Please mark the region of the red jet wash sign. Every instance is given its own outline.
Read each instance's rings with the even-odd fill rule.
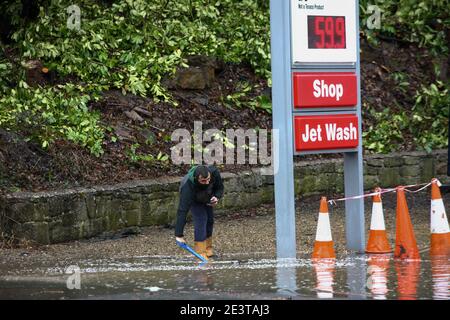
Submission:
[[[347,114],[345,115],[311,116],[295,116],[294,122],[295,136],[295,145],[296,151],[323,150],[331,149],[352,148],[357,147],[359,142],[358,129],[358,117],[355,115]]]
[[[294,108],[314,108],[338,106],[350,106],[352,107],[357,105],[357,79],[356,74],[352,73],[294,73],[293,78],[294,104]]]

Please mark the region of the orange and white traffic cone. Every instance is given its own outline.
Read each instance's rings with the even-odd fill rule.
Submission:
[[[392,251],[388,241],[386,232],[384,219],[383,210],[380,193],[373,196],[373,201],[371,221],[369,237],[368,242],[366,249],[366,253],[391,253]],[[382,190],[378,187],[374,192],[379,192]]]
[[[328,206],[327,202],[326,197],[322,197],[321,199],[316,237],[312,257],[314,259],[335,258],[334,244],[332,240],[331,230],[328,210]]]
[[[409,212],[404,192],[404,187],[399,186],[401,187],[397,187],[397,197],[396,220],[396,242],[394,256],[395,258],[408,259],[420,259],[419,251],[418,248],[414,232],[410,218]]]
[[[435,256],[439,255],[446,256],[450,255],[450,232],[449,225],[439,187],[440,182],[436,179],[433,179],[431,185],[431,242],[430,255]]]

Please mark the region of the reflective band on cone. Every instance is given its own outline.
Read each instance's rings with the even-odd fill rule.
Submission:
[[[404,191],[404,187],[397,187],[397,197],[396,220],[396,242],[394,256],[395,258],[408,259],[420,259],[419,252],[415,236],[408,209]]]
[[[391,253],[392,251],[388,241],[385,226],[384,220],[383,209],[381,200],[381,196],[378,194],[373,197],[373,203],[370,229],[369,238],[366,250],[366,253]],[[378,187],[375,192],[381,191]]]
[[[368,260],[369,267],[366,272],[371,275],[370,276],[367,281],[367,287],[371,290],[374,299],[378,299],[382,300],[387,299],[387,295],[389,291],[387,285],[388,281],[387,270],[389,269],[390,259],[390,255],[372,255]]]
[[[334,244],[332,240],[331,230],[328,210],[328,206],[327,202],[326,197],[322,197],[321,199],[316,237],[313,251],[312,258],[316,259],[319,258],[335,258]]]
[[[439,257],[431,257],[433,292],[433,299],[438,300],[450,300],[450,263],[447,258]]]
[[[430,212],[431,220],[430,228],[431,234],[431,240],[430,255],[435,256],[446,256],[450,255],[450,232],[448,220],[446,214],[444,205],[438,184],[437,179],[433,179],[431,186],[431,208]]]

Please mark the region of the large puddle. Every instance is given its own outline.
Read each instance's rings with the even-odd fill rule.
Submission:
[[[80,261],[74,266],[43,267],[15,272],[6,276],[0,276],[0,298],[5,299],[164,299],[357,299],[450,299],[450,260],[446,258],[431,259],[428,252],[422,252],[422,260],[404,261],[394,260],[391,255],[356,255],[334,260],[313,261],[307,258],[289,259],[279,260],[247,255],[224,256],[217,260],[203,265],[188,256],[177,258],[169,256],[146,256],[123,260],[90,260]]]

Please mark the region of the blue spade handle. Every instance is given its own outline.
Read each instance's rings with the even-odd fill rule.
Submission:
[[[188,245],[187,244],[182,242],[176,241],[177,245],[183,249],[184,249],[191,253],[203,262],[209,262],[204,257],[199,254]]]

